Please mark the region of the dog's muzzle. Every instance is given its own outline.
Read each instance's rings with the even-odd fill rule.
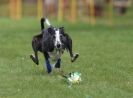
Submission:
[[[58,49],[61,49],[62,48],[62,44],[58,42],[55,46],[57,50]]]
[[[57,49],[59,49],[61,48],[61,44],[57,44],[56,48],[57,46]]]

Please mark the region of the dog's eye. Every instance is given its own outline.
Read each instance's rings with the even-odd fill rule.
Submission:
[[[64,35],[60,35],[60,38],[64,37],[62,36]]]
[[[55,36],[53,36],[53,39],[55,39]]]

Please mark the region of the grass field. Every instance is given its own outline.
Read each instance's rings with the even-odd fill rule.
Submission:
[[[43,55],[39,53],[40,64],[41,65],[37,66],[30,60],[29,56],[32,52],[31,43],[32,36],[36,34],[40,31],[40,25],[38,21],[33,19],[24,19],[20,21],[15,21],[7,19],[1,19],[0,22],[0,98],[133,98],[133,31],[132,27],[133,27],[132,23],[129,25],[123,25],[114,27],[110,27],[102,25],[97,25],[94,27],[84,23],[76,24],[63,23],[65,27],[66,31],[70,34],[73,40],[74,46],[74,50],[80,54],[79,59],[75,63],[71,63],[69,56],[66,51],[62,58],[62,70],[67,73],[74,71],[78,71],[82,73],[82,80],[81,84],[77,85],[73,85],[72,88],[69,88],[65,80],[59,74],[58,70],[54,69],[53,73],[49,76],[46,72],[46,68],[44,68],[44,62]],[[58,26],[62,23],[57,23],[53,22],[53,24]]]

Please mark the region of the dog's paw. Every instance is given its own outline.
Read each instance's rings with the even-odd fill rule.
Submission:
[[[33,53],[31,56],[30,54],[30,57],[33,61],[35,64],[39,65],[39,63],[36,59]]]
[[[74,62],[79,56],[79,54],[77,52],[74,56],[74,57],[71,58],[71,62]]]
[[[36,57],[33,55],[35,54],[31,54],[30,57],[31,59]]]

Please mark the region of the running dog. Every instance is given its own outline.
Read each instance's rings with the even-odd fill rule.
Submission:
[[[41,18],[41,33],[33,37],[32,42],[32,49],[33,47],[34,54],[30,55],[30,57],[33,61],[35,64],[39,65],[38,55],[38,51],[42,53],[43,53],[46,63],[47,71],[49,73],[53,72],[52,71],[52,67],[50,62],[50,58],[51,59],[55,61],[54,67],[56,68],[60,68],[61,64],[61,56],[66,48],[67,51],[68,49],[71,58],[71,62],[73,62],[78,58],[79,54],[77,53],[73,54],[72,47],[72,40],[70,36],[64,31],[64,27],[56,28],[51,25],[48,19],[44,18]],[[44,26],[44,24],[45,22],[48,26],[45,30]]]

